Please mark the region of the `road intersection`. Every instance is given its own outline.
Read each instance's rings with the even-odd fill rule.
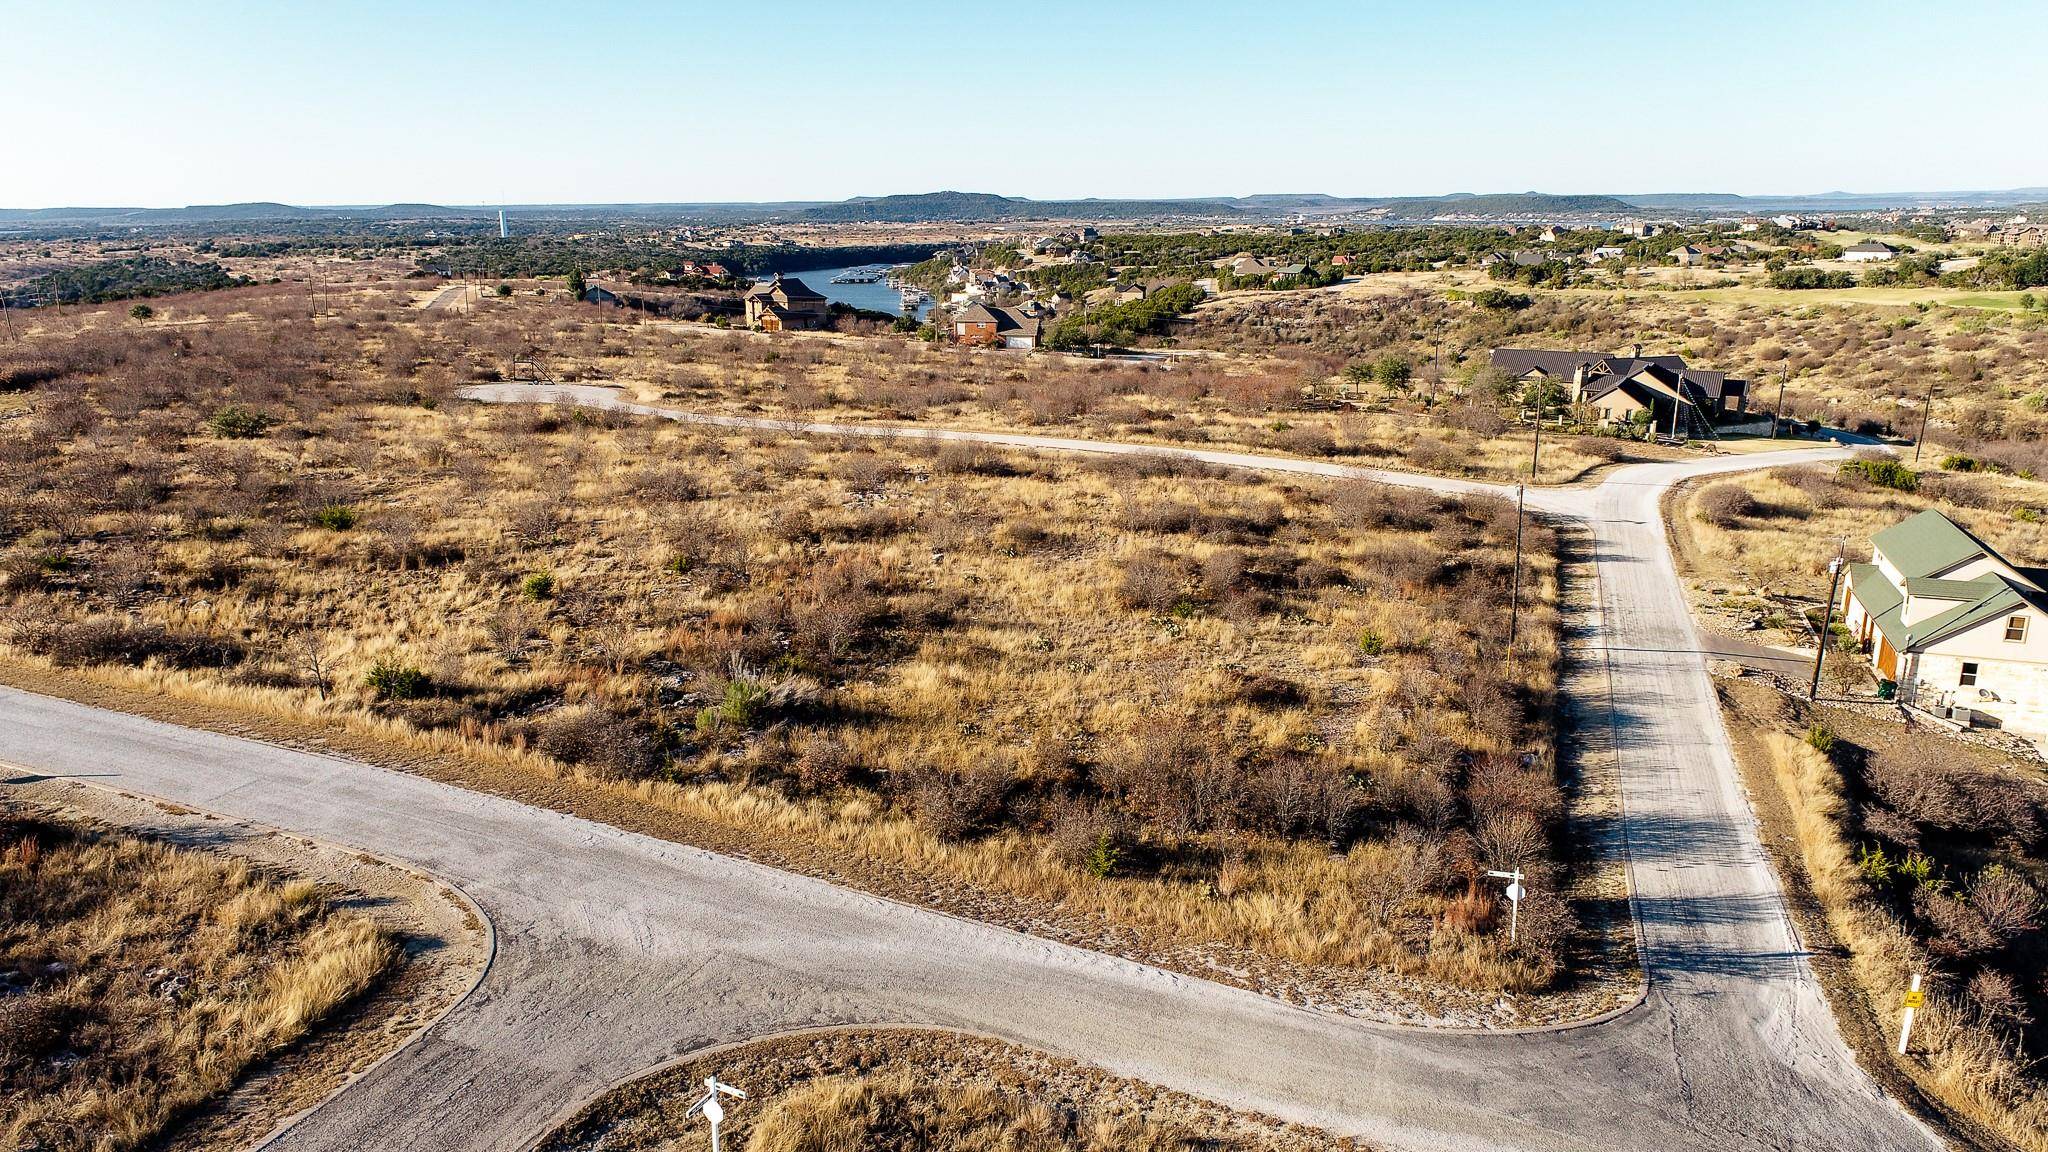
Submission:
[[[279,1150],[492,1150],[522,1147],[563,1110],[620,1079],[697,1048],[806,1026],[863,1023],[933,1024],[987,1033],[1206,1097],[1407,1150],[1939,1148],[1855,1063],[1804,957],[1742,789],[1661,522],[1659,495],[1679,480],[1839,455],[1812,450],[1622,467],[1592,486],[1529,490],[1530,507],[1590,528],[1600,617],[1585,644],[1611,662],[1611,698],[1581,702],[1585,722],[1611,724],[1627,812],[1628,866],[1649,986],[1644,1002],[1608,1021],[1576,1028],[1492,1036],[1402,1030],[1299,1009],[1250,993],[359,762],[302,752],[0,688],[0,760],[39,775],[72,776],[402,859],[459,884],[494,920],[499,953],[476,991],[437,1025],[272,1142]],[[839,426],[688,414],[624,403],[606,388],[499,385],[466,390],[475,401],[581,403],[712,424],[834,434],[929,436],[1048,451],[1173,454],[1229,466],[1324,475],[1361,475],[1452,492],[1501,491],[1476,482],[1356,469],[1325,462],[1015,434]]]

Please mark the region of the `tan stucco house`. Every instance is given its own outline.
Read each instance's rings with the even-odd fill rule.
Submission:
[[[2006,728],[2027,736],[2048,735],[2048,593],[2039,581],[2041,570],[2014,566],[1963,527],[1929,509],[1875,534],[1870,562],[1849,565],[1842,609],[1844,624],[1866,650],[1876,674],[1895,683],[1900,702],[1979,725]]]

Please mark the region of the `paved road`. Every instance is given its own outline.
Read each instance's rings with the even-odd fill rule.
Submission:
[[[1533,505],[1593,525],[1603,619],[1599,637],[1615,671],[1612,710],[1630,820],[1631,866],[1652,988],[1643,1005],[1605,1024],[1568,1031],[1487,1037],[1379,1028],[1288,1007],[1251,993],[887,901],[806,878],[351,761],[302,753],[0,689],[0,758],[42,773],[74,775],[410,860],[460,884],[494,917],[500,956],[476,994],[423,1037],[278,1140],[281,1150],[512,1149],[595,1088],[680,1052],[783,1028],[836,1023],[931,1023],[985,1031],[1193,1093],[1409,1150],[1937,1148],[1854,1064],[1803,958],[1755,833],[1660,526],[1657,495],[1679,477],[1766,466],[1792,457],[1776,454],[1624,468],[1595,488],[1532,492]],[[1323,474],[1336,466],[1201,452],[1213,461]],[[1039,437],[969,436],[994,443],[1094,451],[1132,449]],[[1484,485],[1398,476],[1398,480],[1468,491]],[[566,393],[524,386],[520,398]]]

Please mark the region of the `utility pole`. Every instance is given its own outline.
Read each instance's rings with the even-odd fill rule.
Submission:
[[[1541,426],[1545,404],[1544,388],[1546,383],[1545,378],[1540,378],[1535,382],[1536,400],[1535,425],[1530,476],[1531,482],[1537,478],[1540,458],[1540,448]]]
[[[1513,573],[1511,580],[1511,615],[1507,646],[1507,663],[1509,670],[1513,670],[1518,633],[1519,587],[1523,545],[1524,503],[1524,486],[1517,483],[1517,516]]]
[[[1779,435],[1779,428],[1783,418],[1785,388],[1789,378],[1789,370],[1781,372],[1780,389],[1777,402],[1773,415],[1773,427],[1771,438],[1775,440]]]
[[[1433,409],[1440,396],[1442,381],[1442,353],[1444,329],[1448,318],[1440,315],[1436,322],[1434,367],[1429,406]]]
[[[1830,591],[1824,609],[1823,620],[1817,639],[1816,655],[1809,693],[1809,700],[1816,700],[1822,671],[1822,663],[1832,624],[1832,609],[1836,598],[1840,575],[1843,565],[1840,555],[1830,560],[1829,569],[1831,576]]]
[[[1918,464],[1921,458],[1921,453],[1925,438],[1932,404],[1935,394],[1935,386],[1930,378],[1927,395],[1923,403],[1923,409],[1919,432],[1915,441],[1914,463]]]

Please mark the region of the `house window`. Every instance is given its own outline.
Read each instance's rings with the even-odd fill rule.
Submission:
[[[1959,687],[1972,687],[1976,685],[1978,680],[1979,664],[1975,662],[1962,662],[1959,678]]]
[[[2007,642],[2023,642],[2026,638],[2028,619],[2025,615],[2016,615],[2008,618],[2006,622],[2004,637]]]

